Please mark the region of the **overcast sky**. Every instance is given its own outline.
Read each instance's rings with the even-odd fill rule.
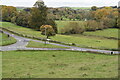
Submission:
[[[44,4],[47,5],[49,7],[61,7],[65,6],[74,7],[84,7],[99,6],[113,6],[118,5],[118,3],[120,0],[42,0],[46,3]],[[16,6],[27,7],[32,7],[33,5],[37,0],[0,0],[0,5]]]

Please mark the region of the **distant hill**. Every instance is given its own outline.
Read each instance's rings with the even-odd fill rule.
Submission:
[[[69,8],[76,9],[91,9],[91,7],[71,7]]]
[[[30,7],[16,7],[18,11],[20,11],[26,8],[32,8]]]

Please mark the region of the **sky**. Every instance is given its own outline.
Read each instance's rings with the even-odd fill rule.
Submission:
[[[96,6],[100,7],[105,6],[113,6],[118,5],[118,3],[120,0],[42,0],[46,3],[44,4],[48,6],[46,7],[87,7]],[[37,0],[0,0],[0,5],[15,6],[16,7],[20,6],[21,7],[32,7]]]

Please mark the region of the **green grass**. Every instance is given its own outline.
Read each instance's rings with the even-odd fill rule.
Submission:
[[[109,29],[106,29],[93,32],[84,32],[85,35],[91,35],[96,36],[107,37],[111,37],[118,38],[118,34],[119,30],[118,32],[119,29],[113,28]]]
[[[38,42],[30,41],[28,45],[26,47],[41,48],[68,48],[66,47],[59,46],[48,44]]]
[[[108,55],[96,54],[81,52],[63,51],[10,51],[8,52],[3,52],[2,55],[2,70],[3,70],[2,74],[3,78],[114,78],[118,76],[118,56],[116,55]]]
[[[0,46],[4,46],[16,43],[17,41],[15,38],[11,37],[8,38],[8,35],[4,34],[5,33],[0,33],[0,39],[1,37],[0,42]]]
[[[69,43],[73,43],[78,44],[79,47],[91,47],[99,49],[118,49],[118,41],[116,40],[109,39],[96,37],[84,36],[82,35],[78,36],[64,35],[57,34],[56,36],[51,37],[52,40],[61,41],[62,42]],[[41,34],[39,31],[37,31],[27,28],[21,27],[22,26],[17,26],[11,23],[7,22],[2,22],[3,24],[2,25],[4,26],[1,26],[10,30],[12,30],[18,32],[22,34],[29,35],[37,37],[46,37],[42,35]]]
[[[12,23],[8,22],[0,22],[1,25],[2,23],[2,26],[0,26],[9,30],[15,31],[22,34],[27,35],[36,36],[43,37],[45,36],[41,35],[40,31],[36,31],[32,29],[19,26],[16,25]]]
[[[67,35],[69,36],[63,35],[57,35],[51,39],[55,40],[60,41],[68,43],[73,43],[78,44],[78,47],[91,47],[101,49],[118,49],[118,41],[116,40],[101,38],[97,38],[86,36],[81,35],[77,36],[73,35],[75,36],[71,35]]]

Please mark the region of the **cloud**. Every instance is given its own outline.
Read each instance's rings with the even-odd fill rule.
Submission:
[[[59,7],[64,6],[79,7],[86,7],[84,6],[89,7],[96,5],[94,6],[114,6],[118,4],[119,0],[43,0],[48,7]],[[0,4],[0,5],[4,5],[17,6],[27,6],[25,7],[29,6],[27,7],[32,7],[33,5],[37,0],[2,0]]]

